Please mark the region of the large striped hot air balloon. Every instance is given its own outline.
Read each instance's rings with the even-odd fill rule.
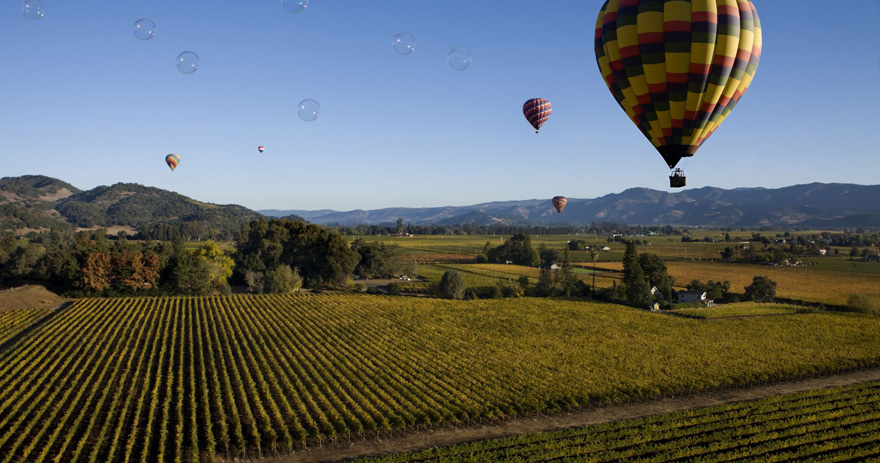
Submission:
[[[565,207],[567,203],[567,199],[563,196],[556,196],[552,198],[552,204],[557,213],[561,213]]]
[[[258,151],[261,153],[263,153],[265,149],[265,147],[261,145],[262,146],[258,146]]]
[[[180,161],[180,157],[178,155],[171,153],[173,154],[168,154],[165,158],[166,164],[170,167],[173,172],[175,169],[178,165]]]
[[[541,98],[533,98],[526,101],[523,106],[523,113],[525,117],[535,130],[537,134],[541,127],[548,119],[552,111],[551,104],[548,100]]]
[[[607,0],[602,7],[597,20],[595,35],[595,52],[599,68],[607,86],[624,111],[660,153],[672,170],[683,157],[693,156],[703,143],[717,128],[735,106],[751,82],[759,62],[762,44],[762,33],[756,9],[750,0]],[[683,174],[670,176],[671,186],[684,186]]]

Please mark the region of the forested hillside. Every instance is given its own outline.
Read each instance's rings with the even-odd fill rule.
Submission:
[[[153,239],[169,240],[174,231],[187,240],[214,239],[230,239],[242,224],[261,215],[239,205],[217,205],[198,201],[174,192],[132,183],[119,183],[109,186],[100,186],[85,192],[60,180],[43,176],[21,176],[0,179],[0,229],[18,231],[46,229],[54,227],[63,229],[123,226],[130,227]]]

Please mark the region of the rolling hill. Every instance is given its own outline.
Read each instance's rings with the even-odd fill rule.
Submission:
[[[191,231],[226,235],[238,230],[242,223],[257,217],[258,213],[238,205],[217,205],[198,201],[171,191],[130,183],[119,183],[109,186],[101,186],[84,191],[58,179],[37,175],[0,178],[0,228],[19,230],[49,228],[53,226],[67,228],[73,227],[84,228],[126,226],[141,230],[159,224],[178,226],[188,225]]]

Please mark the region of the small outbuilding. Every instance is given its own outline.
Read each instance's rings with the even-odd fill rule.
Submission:
[[[677,294],[677,302],[682,303],[705,302],[707,299],[707,292],[689,291],[679,291]]]

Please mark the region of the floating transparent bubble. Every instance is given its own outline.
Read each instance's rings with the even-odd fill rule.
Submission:
[[[415,50],[415,41],[414,37],[410,34],[406,32],[403,32],[396,35],[393,40],[393,49],[397,54],[402,55],[407,55],[411,53]]]
[[[41,0],[26,0],[22,2],[22,13],[24,17],[29,20],[37,20],[41,19],[44,15],[44,8],[43,4]]]
[[[178,70],[182,73],[187,74],[191,74],[197,71],[199,67],[199,57],[194,53],[190,51],[184,51],[178,55],[176,65]]]
[[[148,18],[142,18],[135,21],[133,32],[136,38],[144,41],[149,40],[155,36],[156,31],[156,27],[154,22]]]
[[[291,13],[299,13],[305,10],[308,6],[308,0],[282,0],[281,3],[283,8],[287,11]]]
[[[298,114],[299,118],[306,122],[310,122],[315,120],[319,117],[320,113],[320,106],[316,100],[310,99],[304,99],[299,103],[298,108]]]
[[[453,47],[448,54],[448,64],[454,69],[460,71],[467,69],[470,65],[472,61],[472,56],[470,51],[464,47]]]

